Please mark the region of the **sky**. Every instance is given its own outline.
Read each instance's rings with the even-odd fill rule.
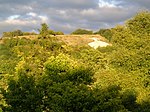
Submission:
[[[0,0],[0,33],[1,35],[3,31],[4,32],[16,30],[18,29],[26,32],[30,32],[34,31],[37,32],[40,27],[42,23],[47,23],[50,29],[57,31],[62,31],[67,34],[68,33],[70,33],[76,29],[81,28],[96,31],[102,28],[110,28],[115,26],[119,24],[123,24],[126,20],[132,17],[138,12],[144,10],[150,10],[150,0]]]

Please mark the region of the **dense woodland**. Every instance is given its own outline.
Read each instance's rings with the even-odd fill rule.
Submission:
[[[30,38],[23,38],[4,37],[1,39],[0,50],[0,98],[0,112],[150,112],[150,12],[145,11],[139,13],[132,18],[126,21],[124,25],[105,30],[98,31],[96,34],[100,34],[108,39],[112,46],[100,47],[98,49],[94,49],[86,45],[70,46],[59,40],[54,36],[49,35],[48,25],[42,24],[38,38],[28,39]]]

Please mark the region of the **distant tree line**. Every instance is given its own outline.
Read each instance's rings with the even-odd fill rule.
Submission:
[[[108,40],[111,41],[112,35],[112,29],[100,29],[99,31],[95,32],[91,30],[82,29],[78,28],[80,29],[77,29],[70,34],[75,35],[87,35],[98,34],[104,37]],[[48,35],[55,35],[53,36],[58,35],[63,35],[65,34],[61,31],[56,31],[49,29],[48,25],[46,23],[42,23],[41,26],[41,27],[42,28],[38,29],[40,36],[45,37]],[[11,37],[22,36],[33,35],[37,35],[37,33],[33,32],[24,32],[18,29],[18,30],[11,31],[7,32],[3,32],[2,37]]]
[[[112,35],[112,29],[100,29],[100,30],[96,32],[90,31],[92,30],[80,29],[76,29],[76,30],[71,33],[71,34],[78,35],[90,35],[94,34],[92,35],[98,34],[104,37],[108,40],[111,41]]]
[[[60,31],[58,31],[50,30],[47,24],[46,23],[42,23],[41,25],[41,29],[38,29],[40,35],[44,37],[48,35],[64,35],[64,33]],[[22,36],[33,35],[37,35],[37,33],[33,32],[24,32],[18,29],[18,30],[11,31],[7,32],[3,32],[2,37],[11,37]]]
[[[31,35],[38,35],[34,32],[23,32],[20,30],[15,30],[13,31],[7,32],[3,32],[2,37],[13,37],[18,36]]]

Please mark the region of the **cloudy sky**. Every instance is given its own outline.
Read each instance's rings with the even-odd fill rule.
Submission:
[[[10,31],[14,30],[19,29],[23,31],[35,31],[39,28],[41,23],[47,23],[51,29],[59,31],[62,31],[66,33],[69,33],[78,28],[83,28],[87,29],[96,30],[95,31],[101,28],[108,28],[113,27],[117,24],[123,24],[124,21],[130,18],[134,15],[139,11],[144,10],[150,10],[150,0],[0,0],[0,34],[5,31]]]

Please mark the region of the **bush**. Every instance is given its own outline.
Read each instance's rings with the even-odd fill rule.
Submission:
[[[111,30],[113,29],[100,29],[99,31],[94,33],[95,34],[99,34],[104,37],[110,42],[111,42],[112,36],[113,35]]]
[[[91,34],[89,35],[93,34],[93,31],[91,31],[83,29],[78,29],[74,31],[70,34],[78,35],[89,34],[87,35]]]
[[[56,57],[50,57],[48,61],[45,64],[45,72],[48,76],[50,80],[51,79],[55,82],[62,82],[66,80],[68,80],[72,82],[74,82],[74,84],[79,84],[83,83],[86,84],[90,84],[93,80],[92,81],[93,72],[88,68],[83,67],[85,66],[80,65],[75,61],[71,59],[66,55],[61,54],[59,55],[55,58]]]
[[[23,36],[23,32],[20,30],[14,30],[16,31],[8,32],[3,32],[2,38],[3,37],[12,37],[19,36]]]

